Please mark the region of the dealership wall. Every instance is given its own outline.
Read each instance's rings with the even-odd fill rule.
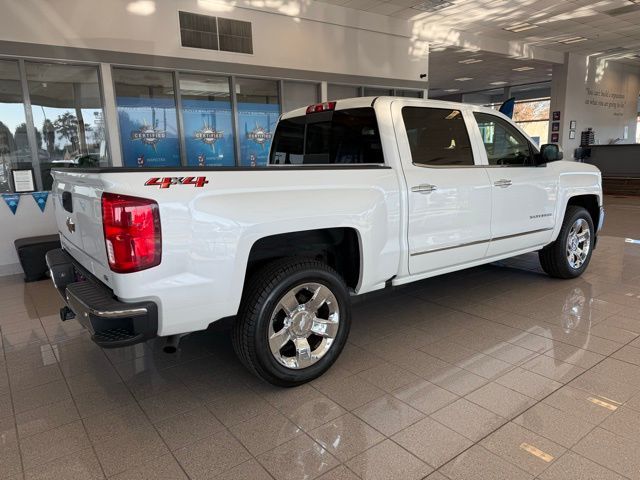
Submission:
[[[0,40],[62,46],[224,62],[400,80],[419,81],[419,74],[427,72],[427,44],[421,41],[418,49],[405,22],[377,15],[354,15],[347,10],[328,4],[309,1],[283,1],[265,2],[276,7],[250,8],[241,5],[250,5],[256,2],[234,2],[222,3],[206,0],[166,0],[151,2],[155,7],[155,12],[146,14],[132,13],[126,9],[128,5],[143,2],[84,0],[24,0],[5,4],[0,20]],[[254,55],[250,55],[181,47],[178,17],[179,10],[252,22]]]
[[[114,120],[115,112],[109,74],[110,65],[126,65],[299,79],[359,85],[374,85],[420,89],[427,85],[418,75],[428,72],[427,43],[413,39],[410,27],[403,20],[359,12],[320,2],[277,0],[258,5],[255,1],[218,2],[209,0],[164,0],[152,2],[121,0],[100,1],[96,0],[23,0],[19,2],[5,2],[0,20],[0,54],[25,58],[100,63],[103,79],[110,86],[103,91],[105,115],[111,123],[110,135],[112,158],[118,159],[120,151]],[[178,14],[179,10],[252,22],[254,54],[250,55],[181,47]],[[0,206],[0,275],[20,272],[12,242],[17,238],[56,233],[51,197],[43,214],[28,195],[23,195],[15,217],[5,205]],[[154,12],[131,8],[152,4]]]
[[[21,271],[13,243],[18,238],[53,234],[57,232],[51,195],[48,199],[44,212],[42,212],[30,194],[25,194],[21,196],[15,216],[2,201],[0,207],[0,276],[20,273]]]
[[[608,144],[612,142],[623,144],[635,143],[638,111],[638,97],[640,93],[640,73],[637,68],[610,59],[568,54],[564,64],[554,66],[552,83],[551,110],[561,112],[559,140],[568,158],[572,158],[574,150],[580,145],[580,133],[589,128],[594,129],[596,144]],[[576,120],[575,139],[570,138],[570,123],[572,120]],[[625,126],[627,134],[625,139]]]

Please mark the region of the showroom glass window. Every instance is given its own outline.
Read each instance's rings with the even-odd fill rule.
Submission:
[[[319,86],[317,83],[313,83],[289,81],[283,81],[283,88],[282,96],[283,100],[283,111],[286,112],[299,108],[308,106],[319,102]]]
[[[229,78],[181,73],[179,77],[186,161],[187,166],[235,166],[235,156],[233,118],[230,95]]]
[[[356,86],[333,84],[328,84],[327,89],[327,95],[329,100],[335,100],[351,98],[360,97],[360,88]]]
[[[458,110],[417,107],[403,107],[402,112],[412,157],[412,162],[417,165],[432,166],[472,166],[474,162],[468,133],[462,113]]]
[[[108,165],[107,138],[103,113],[97,67],[48,63],[25,62],[25,67],[36,139],[38,159],[42,176],[43,189],[50,190],[52,183],[50,172],[52,167],[95,166]]]
[[[394,91],[390,89],[379,88],[375,87],[364,87],[363,92],[363,96],[367,97],[370,96],[392,96],[394,93]]]
[[[236,98],[237,102],[240,148],[240,166],[263,166],[267,164],[271,142],[280,113],[278,82],[274,81],[257,79],[236,78]]]
[[[382,148],[375,112],[372,107],[366,107],[314,113],[281,121],[276,131],[270,164],[303,164],[312,165],[335,164],[377,164],[384,163]]]
[[[527,139],[514,127],[508,122],[503,119],[493,115],[481,113],[474,113],[486,151],[489,165],[514,166],[527,166],[534,165],[531,147]]]
[[[32,168],[32,158],[27,138],[27,130],[23,100],[23,96],[20,81],[18,62],[0,60],[0,193],[11,192],[11,170],[17,168]]]
[[[547,140],[549,131],[550,105],[550,98],[530,101],[516,102],[514,110],[513,120],[527,133],[538,146],[542,143],[541,139]]]
[[[112,74],[114,83],[124,167],[173,167],[181,164],[173,73],[161,71],[150,71],[120,68],[114,68]]]
[[[404,90],[399,89],[395,90],[395,96],[410,98],[423,98],[423,92],[419,90]]]

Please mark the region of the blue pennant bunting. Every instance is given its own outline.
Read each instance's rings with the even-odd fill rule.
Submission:
[[[14,215],[15,215],[20,201],[20,195],[18,194],[2,194],[2,196],[7,205]]]
[[[34,192],[31,194],[33,198],[42,212],[46,211],[45,210],[49,192]]]

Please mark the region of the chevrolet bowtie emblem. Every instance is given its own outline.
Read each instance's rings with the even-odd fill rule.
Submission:
[[[72,217],[67,217],[66,221],[66,225],[70,233],[74,233],[75,231],[75,224],[71,218]]]

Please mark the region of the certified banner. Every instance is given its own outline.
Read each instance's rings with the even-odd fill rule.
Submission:
[[[49,192],[34,192],[31,195],[38,206],[42,212],[46,211],[45,210]]]
[[[279,105],[275,104],[238,103],[239,126],[239,130],[241,153],[241,165],[246,166],[265,166],[268,162],[269,151],[273,135],[280,113]]]
[[[20,201],[20,195],[18,194],[2,194],[2,196],[5,202],[13,214],[15,215]]]
[[[171,167],[180,165],[179,143],[177,129],[177,120],[175,104],[172,99],[157,98],[153,99],[126,97],[117,97],[117,106],[124,164],[127,167]]]
[[[235,166],[235,160],[232,113],[230,102],[203,100],[183,99],[182,106],[187,164],[191,166]]]

